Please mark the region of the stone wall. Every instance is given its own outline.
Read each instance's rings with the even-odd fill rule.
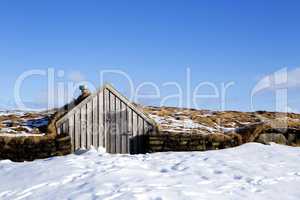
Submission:
[[[51,138],[40,136],[18,137],[6,137],[2,136],[0,139],[0,159],[9,159],[13,161],[31,161],[35,159],[47,158],[49,157],[69,154],[71,151],[71,147],[70,140],[69,136]]]
[[[211,150],[222,149],[237,146],[242,143],[240,135],[235,134],[231,134],[227,135],[223,134],[215,134],[203,135],[197,134],[177,133],[177,134],[166,132],[161,132],[157,134],[153,134],[149,136],[149,151],[152,152],[176,151],[200,151]]]
[[[59,156],[66,155],[71,153],[71,140],[69,136],[65,135],[57,135],[55,124],[55,122],[61,115],[55,114],[52,118],[47,128],[47,134],[43,136],[22,136],[18,137],[8,136],[0,136],[0,159],[8,159],[19,162],[24,161],[31,161],[37,159],[48,158],[54,156]]]
[[[238,146],[245,143],[250,142],[256,142],[266,144],[273,142],[280,144],[288,145],[293,146],[300,146],[300,130],[296,129],[290,129],[290,128],[282,130],[276,129],[264,129],[264,125],[260,124],[248,126],[246,128],[240,129],[236,132],[220,134],[204,134],[182,133],[162,131],[162,132],[157,131],[150,134],[149,139],[149,152],[179,151],[197,151],[214,150],[228,148]]]

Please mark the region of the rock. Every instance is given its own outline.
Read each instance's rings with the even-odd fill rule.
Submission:
[[[288,134],[288,137],[289,145],[294,146],[300,146],[300,134],[296,133],[298,134]]]
[[[254,123],[256,124],[252,124],[236,129],[236,133],[240,135],[242,138],[242,143],[252,142],[263,132],[265,125],[264,123]]]
[[[181,140],[179,144],[182,145],[187,145],[188,143],[188,141],[186,140],[182,140],[182,142]]]
[[[296,134],[288,134],[288,144],[290,145],[296,143],[296,137],[297,139]]]
[[[261,134],[256,141],[257,142],[264,144],[270,144],[270,142],[273,142],[278,144],[282,144],[286,145],[287,144],[287,140],[283,134],[275,133],[263,133],[265,134]]]
[[[156,140],[150,140],[149,144],[150,143],[152,145],[161,145],[165,142],[164,141]]]
[[[201,144],[203,145],[198,145],[195,150],[200,151],[204,151],[206,149],[205,145]]]

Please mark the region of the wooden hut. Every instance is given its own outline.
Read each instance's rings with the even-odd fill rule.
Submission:
[[[148,139],[149,133],[155,129],[155,122],[146,114],[135,106],[115,89],[111,85],[106,84],[93,94],[89,96],[69,111],[60,119],[56,123],[57,130],[58,134],[65,134],[70,135],[72,146],[72,151],[82,148],[88,149],[93,145],[95,148],[104,147],[108,153],[143,153],[147,152],[148,146]]]

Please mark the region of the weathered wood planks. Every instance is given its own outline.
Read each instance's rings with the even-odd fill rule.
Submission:
[[[146,136],[151,128],[154,126],[151,119],[129,102],[129,101],[110,86],[106,86],[94,94],[84,100],[78,105],[66,114],[62,119],[58,120],[57,124],[58,134],[69,134],[72,142],[72,150],[74,151],[80,148],[87,149],[94,145],[95,148],[104,147],[108,153],[142,153],[146,152],[147,140]]]

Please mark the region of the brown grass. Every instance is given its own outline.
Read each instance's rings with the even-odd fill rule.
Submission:
[[[39,118],[40,116],[40,114],[36,113],[27,113],[23,116],[21,117],[25,119],[30,119]]]
[[[192,115],[192,120],[198,123],[209,126],[213,127],[215,124],[215,122],[213,118],[209,117],[193,116]]]
[[[15,115],[9,115],[5,116],[0,116],[0,121],[4,121],[8,120],[15,121],[20,121],[21,120],[19,116]]]
[[[156,114],[161,117],[165,117],[173,115],[171,114],[173,113],[169,110],[163,109],[159,111],[156,113]]]
[[[22,131],[26,132],[29,130],[27,128],[23,127],[14,127],[16,128],[11,128],[14,130],[18,132],[22,132]]]

